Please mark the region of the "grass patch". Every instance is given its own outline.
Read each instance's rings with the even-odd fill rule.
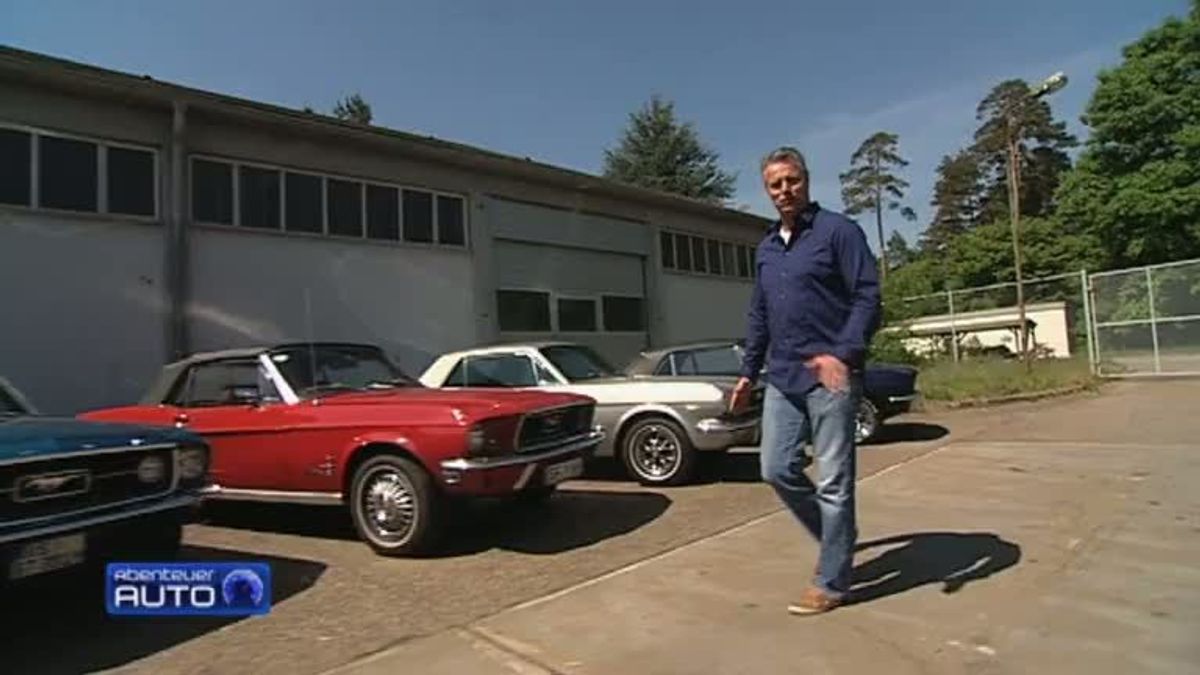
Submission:
[[[942,361],[921,368],[918,384],[924,398],[931,401],[954,402],[975,399],[985,399],[1032,393],[1077,386],[1094,386],[1099,380],[1091,373],[1086,359],[1046,359],[1033,361],[1031,372],[1027,373],[1024,364],[1018,360],[987,359],[960,362]]]

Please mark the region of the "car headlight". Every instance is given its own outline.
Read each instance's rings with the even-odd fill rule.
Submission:
[[[502,417],[483,420],[472,425],[467,432],[466,449],[466,457],[493,457],[508,454],[512,449],[512,439],[515,435],[517,419],[510,417]]]
[[[206,448],[189,447],[177,450],[176,459],[178,475],[181,480],[194,480],[204,477],[207,470],[208,458],[208,452]]]
[[[160,482],[166,474],[166,463],[162,457],[158,455],[148,455],[141,460],[137,467],[137,477],[140,482],[148,484],[152,484]]]
[[[475,425],[468,431],[467,440],[467,454],[471,456],[481,455],[487,444],[487,437],[485,429],[479,425]]]

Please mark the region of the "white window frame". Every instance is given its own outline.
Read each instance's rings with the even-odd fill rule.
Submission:
[[[234,191],[234,212],[234,226],[240,229],[253,232],[284,232],[286,200],[285,171],[281,167],[254,162],[237,162],[233,173]],[[240,200],[241,196],[240,177],[242,166],[267,171],[273,171],[278,174],[277,179],[280,197],[280,204],[278,217],[275,228],[267,228],[249,227],[241,225],[241,215]]]
[[[641,335],[646,334],[649,330],[650,320],[648,314],[649,310],[648,301],[644,295],[640,296],[616,293],[601,293],[599,302],[600,322],[598,325],[601,333],[609,335]],[[615,298],[636,299],[641,300],[643,313],[643,327],[639,330],[609,330],[603,321],[603,299],[606,297]]]
[[[142,222],[156,222],[160,220],[162,207],[160,195],[161,175],[161,149],[156,146],[59,131],[47,128],[0,121],[0,128],[30,134],[30,201],[29,205],[9,204],[0,204],[0,208],[9,208],[73,216],[94,217],[103,216],[118,219]],[[97,209],[93,211],[82,211],[41,206],[42,192],[40,170],[41,165],[39,137],[50,137],[89,143],[96,145],[96,201]],[[135,214],[113,213],[108,210],[107,177],[107,155],[109,147],[115,147],[146,152],[151,155],[153,164],[152,181],[153,214],[148,216]]]
[[[606,335],[625,336],[644,335],[648,333],[650,320],[648,298],[644,295],[637,295],[618,293],[584,293],[562,292],[543,287],[523,286],[503,286],[495,288],[495,292],[506,291],[525,292],[543,294],[549,298],[550,330],[499,330],[503,334],[557,335],[578,336],[602,336]],[[606,297],[641,299],[644,313],[648,314],[643,317],[645,324],[641,330],[625,331],[607,329],[604,323],[603,300]],[[558,299],[585,300],[593,300],[597,329],[593,331],[565,331],[561,326],[558,308]],[[499,326],[499,307],[496,306],[497,326]]]
[[[325,230],[325,235],[335,240],[358,241],[366,239],[366,182],[358,179],[348,179],[336,176],[323,176],[323,189],[322,196]],[[330,225],[328,217],[328,188],[330,179],[346,183],[356,183],[358,187],[360,207],[359,209],[360,229],[358,236],[354,236],[340,233],[333,233],[329,230]]]
[[[601,298],[596,295],[561,293],[552,293],[552,327],[556,333],[571,335],[593,335],[605,332],[602,320]],[[569,331],[562,328],[560,321],[558,304],[559,300],[591,301],[596,329],[592,331]]]
[[[538,334],[549,335],[557,332],[557,309],[555,297],[555,292],[549,289],[524,286],[499,286],[495,289],[496,293],[504,291],[537,293],[548,295],[549,321],[550,325],[548,330],[506,330],[500,327],[500,315],[498,303],[498,298],[494,297],[497,301],[496,308],[496,325],[501,333],[514,334]]]
[[[403,236],[403,213],[402,190],[395,185],[379,181],[363,181],[363,237],[371,241],[394,243],[405,243]],[[368,186],[392,189],[395,193],[394,205],[396,210],[397,239],[393,240],[373,238],[368,235],[367,208],[367,203],[366,199]]]
[[[288,169],[281,172],[281,218],[283,231],[289,234],[304,235],[326,235],[328,231],[326,196],[326,176],[316,172],[293,170]],[[321,230],[317,232],[308,232],[287,229],[288,216],[287,209],[287,174],[291,174],[318,179],[320,199],[320,214]]]
[[[754,280],[754,254],[757,244],[699,234],[693,232],[666,228],[660,228],[660,238],[657,245],[661,252],[661,235],[665,233],[672,237],[673,245],[672,268],[662,264],[662,255],[659,256],[658,264],[663,273],[689,276],[708,277],[746,282]],[[679,266],[679,237],[687,237],[690,265],[692,269],[682,270]],[[720,274],[713,272],[709,260],[709,242],[716,242],[722,269]],[[740,248],[746,248],[749,258],[750,272],[749,276],[741,276],[737,269]],[[696,271],[696,258],[691,243],[697,240],[701,241],[706,271]],[[726,267],[723,252],[725,246],[731,247],[733,251],[734,265],[732,269]]]
[[[233,168],[233,225],[197,220],[193,222],[206,226],[264,233],[273,232],[291,236],[314,237],[317,233],[286,230],[286,174],[291,173],[322,177],[322,231],[319,236],[344,241],[361,241],[384,245],[397,245],[444,250],[471,251],[472,239],[470,232],[470,199],[469,194],[354,175],[329,172],[281,164],[267,163],[208,153],[197,152],[188,154],[189,179],[188,184],[189,206],[194,198],[192,191],[191,168],[195,159],[229,165]],[[241,166],[277,171],[279,175],[281,202],[279,227],[275,229],[249,228],[241,226],[239,173]],[[362,233],[359,237],[329,234],[328,211],[328,183],[331,179],[360,184],[362,219]],[[366,217],[366,188],[367,184],[397,189],[399,240],[374,239],[367,236]],[[433,242],[414,242],[404,238],[403,190],[407,190],[431,194],[432,206]],[[461,207],[464,244],[440,244],[440,218],[437,204],[439,196],[457,199]]]

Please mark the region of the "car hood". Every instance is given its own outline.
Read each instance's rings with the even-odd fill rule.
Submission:
[[[521,413],[549,407],[590,402],[585,398],[565,392],[553,393],[543,391],[487,388],[435,389],[420,387],[410,387],[384,390],[352,393],[342,393],[321,398],[320,406],[371,406],[436,407],[444,409],[456,409],[474,418]]]
[[[556,388],[593,398],[601,405],[650,403],[704,403],[723,404],[736,380],[731,378],[640,377],[609,377],[570,383]]]
[[[41,416],[0,417],[0,461],[49,455],[142,445],[200,443],[200,439],[187,431],[174,428],[90,421],[68,418]]]

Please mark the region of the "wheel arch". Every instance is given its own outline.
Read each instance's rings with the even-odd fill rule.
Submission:
[[[679,425],[684,433],[684,439],[691,445],[692,441],[685,422],[680,414],[669,406],[661,404],[647,404],[637,406],[624,413],[619,419],[613,434],[613,448],[615,456],[620,456],[624,442],[629,429],[640,420],[657,417],[664,417]]]
[[[371,458],[379,456],[390,455],[404,458],[412,461],[428,473],[433,480],[433,485],[438,486],[439,482],[424,461],[414,452],[410,448],[406,439],[377,439],[365,440],[359,443],[348,452],[340,480],[343,502],[349,503],[352,487],[351,483],[358,467]]]

